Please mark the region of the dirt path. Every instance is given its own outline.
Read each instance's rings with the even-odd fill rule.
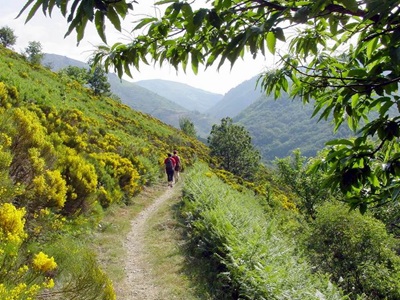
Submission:
[[[175,192],[173,188],[169,188],[149,206],[140,213],[131,223],[131,229],[124,243],[127,255],[125,259],[125,281],[122,285],[125,289],[117,292],[117,299],[130,300],[162,300],[161,296],[162,294],[161,288],[155,284],[151,273],[152,271],[149,263],[146,259],[146,250],[144,245],[144,241],[146,228],[146,222],[158,209],[162,204],[173,196]]]

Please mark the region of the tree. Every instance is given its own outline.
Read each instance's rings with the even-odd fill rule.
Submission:
[[[44,55],[42,51],[42,46],[40,42],[36,41],[30,41],[27,48],[25,48],[25,56],[30,63],[35,64],[40,64],[42,60]]]
[[[88,63],[92,65],[92,66],[91,70],[88,71],[88,75],[87,82],[89,86],[94,92],[95,95],[110,95],[111,93],[110,87],[111,87],[110,83],[108,82],[108,78],[103,66],[99,65],[94,65],[93,66],[91,61]]]
[[[329,173],[328,184],[334,189],[338,188],[345,194],[350,205],[364,212],[369,205],[399,200],[400,195],[400,153],[399,148],[400,126],[398,86],[400,79],[400,26],[399,1],[357,0],[318,1],[218,0],[212,2],[206,1],[205,7],[195,8],[195,2],[159,1],[157,5],[168,5],[160,17],[146,17],[139,20],[133,30],[137,37],[125,45],[120,42],[110,47],[99,46],[94,62],[104,61],[106,69],[114,67],[120,77],[124,73],[130,75],[130,66],[138,68],[141,61],[147,63],[149,58],[160,63],[168,62],[177,68],[180,64],[185,69],[189,63],[196,74],[200,64],[207,67],[215,64],[219,67],[226,63],[233,64],[247,52],[254,56],[266,54],[266,50],[276,55],[278,42],[285,43],[288,54],[281,52],[279,68],[266,73],[259,81],[267,93],[273,93],[277,98],[283,90],[306,103],[313,99],[315,110],[313,115],[320,113],[321,120],[333,117],[335,130],[345,123],[358,134],[358,138],[333,141],[329,143],[326,157],[315,165],[315,169],[322,168]],[[105,42],[104,21],[107,17],[115,27],[120,30],[120,21],[133,6],[125,1],[96,1],[97,5],[89,6],[90,0],[76,1],[68,12],[68,0],[60,2],[38,0],[27,2],[21,13],[31,6],[28,21],[42,5],[43,11],[50,14],[56,4],[71,25],[67,34],[76,29],[80,41],[88,20],[94,22],[99,34]]]
[[[68,66],[64,68],[63,68],[58,71],[59,74],[66,75],[71,78],[82,84],[87,84],[88,82],[88,69],[74,66]]]
[[[0,28],[0,43],[5,47],[7,47],[15,45],[17,38],[14,33],[13,29],[7,26],[3,26],[5,27]]]
[[[259,167],[261,157],[258,151],[254,147],[251,142],[251,138],[247,130],[242,126],[233,123],[231,118],[228,117],[221,120],[221,125],[214,124],[208,139],[210,150],[210,154],[218,157],[222,159],[222,164],[223,168],[233,173],[246,179],[252,178]]]
[[[307,170],[312,161],[301,155],[300,149],[294,150],[292,156],[280,159],[276,159],[275,162],[277,169],[278,181],[289,187],[295,194],[298,198],[297,205],[302,212],[313,219],[315,218],[316,208],[324,202],[330,199],[329,190],[323,187],[324,176],[322,172],[308,173]]]
[[[110,85],[108,78],[104,70],[101,66],[93,66],[93,69],[82,68],[74,66],[67,66],[69,67],[62,68],[59,72],[60,74],[64,74],[82,84],[83,85],[88,85],[93,91],[96,95],[104,95],[111,96]]]
[[[180,129],[187,135],[196,138],[196,130],[194,126],[193,122],[189,121],[191,120],[185,117],[183,117],[179,119],[179,121]]]

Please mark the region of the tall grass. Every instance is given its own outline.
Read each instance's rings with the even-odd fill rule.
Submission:
[[[184,203],[182,211],[193,247],[193,251],[207,260],[212,267],[215,276],[209,278],[216,281],[216,293],[219,299],[344,299],[339,289],[329,282],[328,277],[321,274],[313,274],[311,268],[295,250],[294,241],[281,230],[280,225],[282,221],[278,212],[267,215],[259,200],[249,192],[239,192],[235,191],[221,181],[204,165],[198,164],[188,173],[183,198]]]

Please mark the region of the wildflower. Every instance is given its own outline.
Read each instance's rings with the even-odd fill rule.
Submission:
[[[54,259],[54,257],[50,257],[50,259],[45,253],[41,252],[39,252],[35,257],[33,260],[33,265],[35,269],[42,272],[46,272],[54,270],[57,266],[57,264]]]

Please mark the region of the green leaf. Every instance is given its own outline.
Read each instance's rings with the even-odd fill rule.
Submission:
[[[203,23],[204,19],[208,12],[208,9],[202,9],[204,8],[200,9],[195,13],[195,14],[193,18],[193,23],[196,29],[198,29],[201,25]]]
[[[36,2],[30,11],[26,19],[25,23],[26,23],[34,16],[41,4],[42,4],[43,0],[39,1]]]
[[[347,139],[334,139],[336,140],[332,140],[325,143],[325,145],[329,146],[340,145],[354,146],[354,143],[351,141]]]
[[[95,23],[96,29],[99,35],[104,43],[107,43],[106,40],[105,32],[104,31],[105,27],[104,22],[104,15],[102,12],[98,11],[96,11],[95,16]]]
[[[378,41],[379,39],[377,38],[375,38],[373,39],[367,43],[367,50],[366,48],[367,57],[370,59],[371,58],[374,51],[377,50]]]
[[[346,8],[352,11],[353,12],[357,12],[358,8],[358,4],[356,0],[341,0],[337,2],[342,2],[345,8]]]
[[[269,50],[272,54],[275,54],[276,39],[275,35],[271,30],[269,33],[268,31],[267,38],[267,46]]]
[[[191,60],[192,70],[197,76],[198,72],[198,64],[199,66],[198,52],[195,51],[191,53]]]
[[[118,31],[121,31],[121,24],[119,16],[116,12],[112,7],[109,7],[107,14],[107,17]]]
[[[134,28],[133,31],[139,29],[140,29],[146,25],[152,22],[154,22],[158,20],[157,18],[153,17],[149,18],[145,18],[141,20],[140,21]]]
[[[179,0],[162,0],[161,1],[157,1],[157,2],[153,4],[155,5],[160,5],[170,3],[176,2],[175,3],[179,2]]]
[[[279,27],[275,28],[275,32],[274,30],[276,38],[284,42],[286,42],[286,41],[283,29]]]

